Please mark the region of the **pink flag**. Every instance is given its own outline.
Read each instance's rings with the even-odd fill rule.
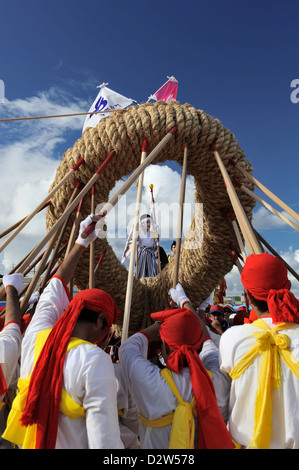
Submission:
[[[173,77],[167,77],[168,81],[152,95],[148,98],[158,101],[162,101],[169,102],[173,100],[176,100],[178,87],[178,81]]]

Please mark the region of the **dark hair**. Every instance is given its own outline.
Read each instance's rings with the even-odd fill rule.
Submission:
[[[87,308],[83,308],[81,311],[77,320],[79,322],[89,323],[93,323],[95,324],[97,322],[98,316],[100,312],[91,310]],[[108,324],[106,318],[103,318],[103,327],[108,327]]]
[[[261,300],[254,298],[251,294],[251,301],[258,309],[261,313],[265,313],[268,312],[268,305],[266,301]]]
[[[176,246],[176,241],[173,241],[171,245],[171,247]]]

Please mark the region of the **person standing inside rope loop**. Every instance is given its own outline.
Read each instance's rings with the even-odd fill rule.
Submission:
[[[94,343],[103,341],[120,312],[110,295],[98,289],[88,289],[81,291],[71,300],[67,285],[71,280],[83,252],[96,237],[95,229],[85,240],[79,235],[74,246],[61,265],[41,295],[36,310],[23,338],[21,353],[21,370],[18,384],[19,392],[12,405],[3,437],[22,448],[39,449],[84,449],[88,448],[107,449],[120,449],[124,447],[120,437],[117,406],[117,384],[110,356]],[[90,214],[80,225],[80,234],[90,224],[99,218]]]
[[[140,227],[138,239],[138,252],[136,270],[138,278],[147,277],[154,277],[159,274],[158,255],[157,248],[158,234],[153,226],[153,222],[149,214],[143,214],[140,218]]]
[[[219,346],[220,369],[232,379],[229,405],[230,411],[228,427],[232,438],[243,448],[270,449],[299,449],[299,401],[299,302],[290,291],[291,286],[284,263],[276,257],[265,252],[261,254],[252,254],[247,258],[241,274],[241,279],[249,302],[257,318],[251,323],[231,327],[222,334]]]

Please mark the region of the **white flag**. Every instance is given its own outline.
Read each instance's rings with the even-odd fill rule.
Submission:
[[[134,100],[121,95],[106,87],[109,83],[105,83],[99,86],[100,90],[88,113],[90,113],[86,117],[83,128],[83,132],[87,127],[95,127],[101,119],[105,118],[110,116],[111,112],[105,113],[104,111],[113,111],[119,109],[124,109],[132,104],[137,102]],[[99,113],[99,111],[103,111],[104,113]]]

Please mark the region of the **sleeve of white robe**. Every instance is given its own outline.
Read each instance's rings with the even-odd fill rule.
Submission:
[[[212,380],[214,387],[216,395],[217,403],[223,418],[226,423],[229,417],[229,398],[230,392],[231,380],[228,376],[221,372],[219,362],[219,351],[213,340],[208,340],[203,343],[203,347],[201,352],[200,357],[206,369],[212,372]]]
[[[10,384],[15,372],[20,355],[21,347],[21,332],[20,327],[16,322],[11,322],[6,325],[0,333],[0,362],[6,383],[8,388]],[[1,402],[2,397],[0,397]]]

